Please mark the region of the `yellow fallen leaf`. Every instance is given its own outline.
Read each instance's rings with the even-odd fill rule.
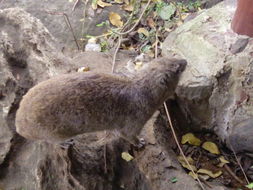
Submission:
[[[194,175],[192,171],[191,171],[187,174],[189,175],[195,179],[197,179],[198,174],[195,173]]]
[[[131,4],[126,4],[121,7],[126,11],[132,12],[134,10],[134,6]]]
[[[181,19],[184,20],[189,16],[189,13],[185,13],[181,14]]]
[[[139,70],[143,65],[143,63],[141,62],[136,62],[135,65],[135,70]]]
[[[90,70],[90,68],[88,67],[80,67],[77,72],[86,72]]]
[[[112,25],[119,27],[122,27],[123,26],[123,22],[121,20],[121,16],[118,14],[114,12],[110,12],[109,15],[109,19]]]
[[[192,164],[194,164],[194,160],[190,157],[186,157],[187,161],[189,162],[190,166],[189,166],[183,157],[184,156],[178,156],[178,160],[183,167],[189,170],[197,171],[197,168]]]
[[[183,22],[182,21],[178,21],[177,24],[177,26],[179,26],[183,24]]]
[[[112,4],[104,2],[101,0],[97,0],[97,5],[99,5],[101,7],[105,7],[112,6]]]
[[[119,4],[123,3],[123,0],[114,0],[114,2]]]
[[[92,4],[91,5],[92,9],[96,10],[97,8],[97,0],[92,0]]]
[[[225,159],[224,156],[221,156],[219,157],[220,163],[216,166],[221,167],[222,167],[226,164],[231,163]]]
[[[213,173],[212,171],[205,169],[199,169],[197,172],[197,173],[206,174],[211,177],[214,178],[215,178],[219,177],[222,173],[222,171],[217,171],[219,172]]]
[[[132,160],[133,160],[134,157],[130,155],[130,154],[126,152],[122,152],[121,155],[122,159],[123,159],[128,162]]]
[[[149,35],[148,29],[147,31],[145,28],[139,28],[137,32],[140,34],[140,33],[143,34],[148,37]]]
[[[184,144],[188,142],[189,144],[197,146],[200,146],[201,142],[201,140],[196,137],[195,136],[195,135],[191,133],[188,133],[182,136],[182,138],[181,143]]]
[[[210,152],[211,153],[216,154],[220,154],[220,152],[216,144],[212,142],[208,141],[206,141],[202,146],[202,148]]]

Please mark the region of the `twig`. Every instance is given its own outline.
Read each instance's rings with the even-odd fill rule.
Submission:
[[[112,69],[112,73],[114,73],[115,68],[116,58],[119,48],[120,48],[122,36],[120,34],[118,37],[118,43],[115,49],[114,55],[113,56]]]
[[[108,159],[106,157],[107,147],[105,143],[104,147],[104,151],[103,154],[104,152],[103,158],[104,156],[104,173],[107,174],[107,163],[106,159]]]
[[[44,11],[47,13],[53,15],[60,15],[64,17],[65,22],[70,29],[71,32],[75,42],[78,50],[80,50],[79,43],[78,45],[77,39],[75,35],[68,16],[66,13],[62,12]]]
[[[177,13],[178,11],[180,21],[183,22],[182,15],[180,8],[178,8],[178,4],[177,6],[176,2],[172,1],[171,3],[176,7]]]
[[[229,142],[232,151],[239,166],[242,172],[247,183],[247,184],[251,184],[250,183],[244,170],[235,152],[233,146],[232,148],[231,142],[230,144]],[[228,141],[230,142],[230,140]]]
[[[175,132],[174,128],[172,124],[171,119],[166,103],[164,101],[164,106],[166,113],[169,123],[173,136],[177,145],[179,149],[181,154],[183,157],[185,161],[189,167],[194,176],[196,176],[196,178],[202,190],[205,190],[205,188],[197,175],[193,170],[193,169],[187,159],[180,145]]]
[[[225,164],[224,167],[229,174],[238,182],[243,185],[244,184],[242,180],[237,177],[227,164]]]
[[[131,28],[127,31],[123,32],[119,32],[113,31],[115,33],[119,35],[124,35],[129,33],[132,32],[139,23],[144,14],[152,0],[149,0],[141,14],[139,18],[136,22],[132,27],[133,28]]]
[[[69,19],[68,15],[65,13],[63,13],[65,20],[65,21],[70,29],[71,32],[75,42],[78,50],[80,50],[80,48],[77,40],[72,27],[70,22]]]
[[[157,60],[158,54],[158,31],[156,28],[156,33],[155,38],[156,36],[155,47],[155,57]]]
[[[201,182],[202,182],[211,189],[213,188],[206,180],[199,176],[198,176]]]
[[[134,29],[139,23],[145,12],[149,5],[152,0],[149,0],[145,7],[136,23],[132,26],[132,28],[125,32],[120,32],[112,31],[112,32],[117,34],[118,36],[118,45],[116,47],[113,57],[112,68],[112,72],[114,72],[116,59],[116,56],[120,47],[121,43],[122,35],[128,34],[129,33],[134,30]],[[127,23],[130,22],[130,19],[128,19]],[[126,25],[125,24],[123,28],[125,28]]]
[[[80,1],[81,0],[76,0],[76,1],[73,6],[72,9],[72,13],[74,11],[77,5]]]
[[[83,19],[82,24],[81,35],[84,36],[85,20],[86,16],[86,8],[89,1],[90,0],[85,0],[83,12]]]
[[[194,176],[196,176],[196,178],[202,190],[205,190],[205,188],[202,183],[201,180],[205,180],[204,179],[200,179],[194,171],[192,167],[188,161],[180,145],[175,132],[174,128],[172,124],[170,115],[167,107],[166,102],[164,102],[164,106],[166,113],[169,123],[169,125],[171,129],[174,139],[179,149],[181,154],[183,157],[185,161],[189,167]],[[158,31],[156,31],[156,35],[155,50],[155,58],[159,57],[158,56]],[[203,183],[205,183],[208,187],[212,187],[205,181]]]

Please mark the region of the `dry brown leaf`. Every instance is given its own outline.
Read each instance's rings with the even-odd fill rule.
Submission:
[[[98,5],[103,8],[104,7],[112,6],[112,4],[101,1],[103,0],[98,0],[97,2],[97,6]]]
[[[126,11],[132,12],[134,10],[134,6],[131,4],[126,4],[121,7]]]
[[[220,171],[213,173],[212,171],[205,169],[199,169],[197,172],[197,173],[206,174],[211,177],[214,178],[216,178],[220,176],[221,174],[222,176],[222,171]]]
[[[216,154],[220,154],[220,152],[216,144],[210,141],[205,141],[207,142],[203,143],[202,148],[210,152],[211,153]]]
[[[114,12],[110,12],[109,15],[109,19],[112,25],[119,27],[122,27],[123,25],[123,21],[121,21],[121,16],[118,14]]]
[[[191,133],[188,133],[182,136],[182,138],[181,143],[184,144],[188,142],[189,144],[197,146],[200,146],[201,142],[201,140],[195,136],[195,135]]]
[[[155,28],[156,24],[153,19],[152,17],[148,17],[147,20],[147,25],[152,28]]]
[[[149,31],[144,28],[139,28],[137,32],[140,34],[141,33],[148,37],[149,35]]]
[[[154,58],[155,56],[154,52],[150,50],[151,51],[147,51],[146,54],[150,57]]]

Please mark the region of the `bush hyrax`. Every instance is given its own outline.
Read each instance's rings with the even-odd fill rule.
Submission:
[[[152,115],[163,103],[167,99],[174,94],[180,75],[184,70],[186,65],[186,61],[181,59],[160,58],[151,62],[147,67],[140,70],[134,79],[128,79],[109,74],[88,72],[86,73],[76,73],[60,75],[40,83],[29,90],[27,94],[23,97],[16,115],[16,124],[17,132],[28,139],[34,139],[60,142],[79,134],[104,130],[110,130],[117,129],[123,137],[134,143],[136,138],[144,125]]]

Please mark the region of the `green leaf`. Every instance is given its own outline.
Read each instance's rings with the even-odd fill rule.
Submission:
[[[88,34],[84,36],[87,38],[95,38],[95,36],[89,35]]]
[[[249,183],[251,184],[246,185],[247,188],[252,189],[253,187],[253,182]]]
[[[164,5],[166,6],[161,7],[160,11],[158,11],[158,15],[164,20],[169,20],[175,12],[176,11],[176,7],[174,5],[170,4],[168,5]]]
[[[141,49],[141,53],[142,52],[144,53],[148,51],[153,47],[151,45],[147,45],[145,46]]]
[[[98,27],[106,26],[107,25],[106,21],[104,21],[98,24],[95,25]]]
[[[175,183],[179,180],[175,177],[174,177],[169,180],[173,183]]]

